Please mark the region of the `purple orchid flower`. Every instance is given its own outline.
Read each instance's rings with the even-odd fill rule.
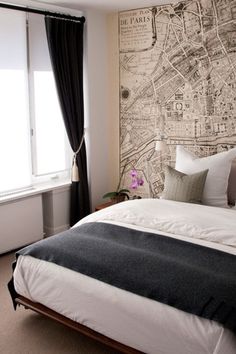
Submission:
[[[133,179],[132,181],[131,188],[133,189],[137,189],[138,187],[138,183],[137,179]]]
[[[138,174],[136,170],[134,169],[132,169],[130,174],[132,178],[133,177],[137,177],[137,173]]]
[[[143,186],[144,182],[143,178],[138,178],[137,180],[138,186]]]
[[[130,173],[130,175],[132,178],[131,186],[130,187],[131,189],[135,189],[136,190],[139,186],[143,186],[144,182],[144,179],[143,178],[138,176],[138,173],[136,169],[134,168],[133,168]]]

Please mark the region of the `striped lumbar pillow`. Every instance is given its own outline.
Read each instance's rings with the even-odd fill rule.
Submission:
[[[178,171],[173,168],[169,166],[166,166],[165,177],[164,190],[162,196],[163,199],[167,199],[176,201],[196,203],[201,203],[202,199],[203,192],[208,170],[206,170],[193,174],[188,175]]]

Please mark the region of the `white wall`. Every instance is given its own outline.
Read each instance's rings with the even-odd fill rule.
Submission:
[[[1,254],[37,241],[43,238],[43,226],[42,203],[42,198],[41,194],[40,194],[16,200],[15,200],[0,204],[0,223],[1,227],[0,238],[0,254]]]
[[[88,125],[88,134],[89,138],[88,147],[88,155],[90,178],[90,186],[92,207],[103,201],[101,196],[116,187],[118,176],[119,158],[119,131],[117,119],[117,113],[120,110],[116,108],[114,117],[111,112],[115,110],[110,105],[110,95],[111,93],[110,86],[113,79],[111,71],[111,62],[108,55],[110,46],[110,34],[108,34],[107,14],[95,11],[88,11],[86,14],[86,43],[87,81],[88,85],[87,89],[88,95],[87,110],[86,118]]]
[[[60,188],[55,189],[42,194],[43,208],[43,217],[44,237],[47,237],[69,229],[70,225],[70,217],[69,213],[70,203],[70,186],[68,185]]]
[[[108,47],[108,85],[109,89],[108,96],[108,127],[109,133],[108,142],[110,147],[109,152],[109,169],[108,173],[110,178],[109,182],[111,191],[117,187],[119,178],[120,148],[120,141],[119,110],[119,55],[118,32],[118,13],[112,13],[107,16]]]

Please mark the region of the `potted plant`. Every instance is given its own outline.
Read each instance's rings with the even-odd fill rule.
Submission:
[[[106,193],[103,197],[104,198],[110,198],[114,203],[118,203],[123,201],[127,198],[128,199],[130,199],[129,195],[130,191],[129,189],[120,189],[121,182],[125,169],[126,165],[125,165],[120,176],[119,182],[116,190],[115,191]],[[137,173],[136,169],[132,169],[130,175],[132,179],[132,183],[130,187],[133,189],[137,189],[139,187],[137,186],[142,186],[144,182],[143,178],[138,177],[138,173]]]
[[[131,192],[127,189],[120,189],[122,190],[117,190],[113,192],[109,192],[104,195],[103,198],[110,198],[114,203],[118,203],[124,201],[126,197],[128,200],[129,198],[129,197],[128,193]]]

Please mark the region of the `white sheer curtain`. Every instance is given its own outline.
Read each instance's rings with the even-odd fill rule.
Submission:
[[[28,96],[27,63],[27,47],[26,38],[25,13],[17,11],[10,11],[1,9],[0,16],[0,193],[3,191],[27,187],[31,184],[31,162],[29,125]]]
[[[29,187],[38,183],[50,181],[51,177],[56,175],[59,179],[64,179],[68,176],[71,162],[71,152],[60,109],[50,60],[43,16],[5,9],[0,9],[0,16],[0,196],[6,194]],[[26,20],[28,20],[28,34],[26,28]]]
[[[42,175],[64,170],[69,169],[71,165],[67,164],[72,160],[68,156],[68,152],[71,151],[66,133],[58,100],[52,68],[49,53],[43,16],[35,14],[28,14],[29,26],[29,49],[30,71],[31,97],[32,103],[31,108],[32,124],[34,128],[34,134],[33,138],[34,144],[34,171],[35,175]]]

